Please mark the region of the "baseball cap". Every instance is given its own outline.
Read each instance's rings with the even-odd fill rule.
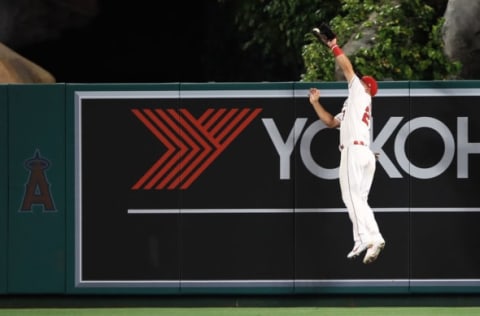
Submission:
[[[370,89],[370,93],[372,97],[376,95],[378,91],[378,85],[376,80],[371,76],[364,76],[363,75],[362,80]]]

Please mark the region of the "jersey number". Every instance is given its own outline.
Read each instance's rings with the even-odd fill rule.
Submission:
[[[369,126],[370,116],[370,108],[368,105],[365,109],[365,111],[363,115],[362,120],[367,126]]]

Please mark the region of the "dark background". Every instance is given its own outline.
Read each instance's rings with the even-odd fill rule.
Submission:
[[[82,100],[82,113],[81,182],[83,186],[81,204],[83,281],[128,280],[138,285],[144,280],[195,280],[205,282],[220,280],[291,280],[313,282],[310,288],[295,287],[295,292],[310,291],[350,291],[361,288],[358,282],[324,289],[318,281],[380,281],[384,287],[378,291],[403,291],[397,284],[386,280],[409,282],[450,282],[459,278],[461,286],[479,277],[480,254],[470,250],[479,248],[478,227],[479,213],[462,211],[463,207],[478,207],[478,160],[477,155],[472,155],[468,179],[457,179],[454,161],[441,175],[428,179],[419,179],[400,168],[394,146],[400,129],[414,118],[432,117],[446,124],[453,136],[457,134],[456,117],[471,116],[470,126],[479,126],[474,119],[479,97],[379,97],[375,104],[375,128],[377,137],[392,117],[401,117],[402,121],[382,147],[403,176],[390,179],[379,162],[369,200],[370,205],[376,210],[382,208],[387,210],[374,212],[387,246],[373,266],[361,264],[361,258],[349,262],[345,257],[352,245],[352,231],[347,212],[303,212],[298,210],[333,208],[343,209],[338,181],[318,178],[306,169],[300,154],[305,131],[317,118],[304,98],[215,98],[212,91],[212,98],[180,98],[178,107],[200,116],[208,108],[262,108],[262,112],[202,174],[187,190],[131,190],[132,185],[161,153],[163,146],[130,112],[131,108],[171,108],[177,100],[161,99],[111,99],[103,98]],[[295,118],[307,118],[305,129],[297,136],[299,140],[292,155],[291,180],[280,180],[277,154],[262,120],[272,119],[283,137],[289,134]],[[427,128],[421,128],[407,136],[405,151],[412,163],[425,168],[436,163],[445,146],[439,141],[439,133]],[[322,142],[312,142],[314,155],[329,161],[338,156],[338,137],[324,137]],[[270,208],[295,209],[295,213],[224,214],[221,209],[243,209]],[[164,209],[199,210],[197,214],[129,214],[127,209]],[[478,143],[478,133],[473,127],[468,136],[469,142]],[[328,97],[325,104],[341,104],[342,99]],[[199,290],[182,285],[182,292]],[[219,213],[202,214],[202,210],[215,210]],[[444,211],[445,207],[457,208],[457,211]],[[436,157],[435,162],[427,153]]]
[[[139,0],[133,2],[104,0],[98,0],[98,14],[86,25],[80,28],[71,28],[64,30],[55,38],[19,47],[16,51],[44,68],[54,76],[58,82],[78,82],[82,83],[109,82],[212,82],[271,81],[297,81],[300,75],[284,67],[275,67],[275,60],[279,56],[261,57],[253,51],[243,51],[241,46],[248,34],[242,34],[236,29],[234,19],[234,2],[219,3],[213,0],[163,2]]]

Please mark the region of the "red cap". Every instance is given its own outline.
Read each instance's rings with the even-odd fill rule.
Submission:
[[[378,86],[377,82],[373,77],[369,76],[364,76],[363,75],[362,80],[370,89],[370,94],[372,97],[376,95],[378,91]]]

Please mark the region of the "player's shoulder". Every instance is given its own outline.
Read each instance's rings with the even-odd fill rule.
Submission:
[[[359,77],[355,74],[350,80],[348,83],[348,88],[353,91],[358,90],[363,87],[363,86]]]
[[[348,83],[350,87],[351,86],[359,84],[361,85],[361,82],[359,77],[355,74],[354,74]]]

